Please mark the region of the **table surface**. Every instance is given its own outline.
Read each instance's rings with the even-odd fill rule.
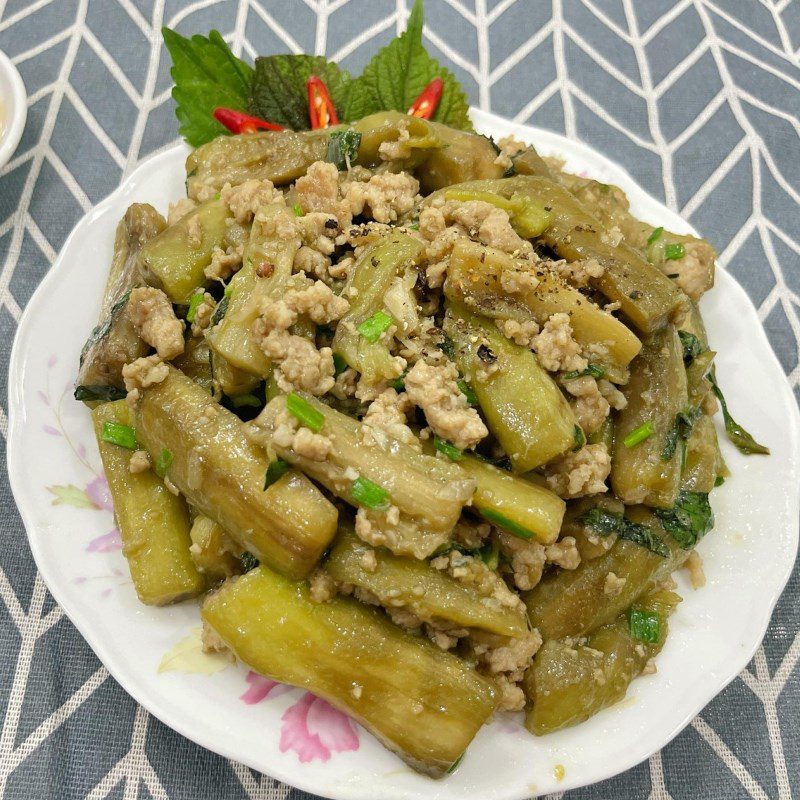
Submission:
[[[722,263],[742,282],[754,302],[775,350],[799,397],[800,295],[800,2],[792,0],[427,0],[425,36],[431,51],[456,72],[474,103],[503,115],[578,137],[624,165],[647,190],[687,217],[717,246]],[[7,425],[7,361],[19,315],[74,224],[147,156],[171,144],[177,138],[167,63],[158,30],[165,24],[189,34],[217,27],[240,53],[324,52],[355,72],[404,25],[407,0],[277,0],[185,3],[169,0],[0,0],[0,48],[18,65],[29,94],[28,122],[16,156],[0,173],[0,444],[4,450]],[[54,602],[36,572],[3,469],[0,478],[0,712],[0,797],[37,800],[307,798],[304,794],[195,746],[149,716],[114,682]],[[566,794],[567,798],[676,798],[800,798],[800,571],[796,569],[753,663],[674,741],[651,760],[608,782]]]

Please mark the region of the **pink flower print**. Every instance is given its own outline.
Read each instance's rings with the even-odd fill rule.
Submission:
[[[52,368],[57,362],[57,356],[54,354],[49,357],[47,364],[48,368]]]
[[[90,541],[86,548],[86,552],[107,552],[119,550],[123,547],[120,536],[120,532],[116,527],[108,533],[95,538]]]
[[[89,483],[86,487],[86,493],[95,508],[104,510],[113,511],[113,506],[107,481],[104,475],[100,475]]]
[[[267,678],[249,670],[245,678],[250,687],[239,697],[243,702],[249,705],[257,704],[269,696],[275,697],[288,691],[292,691],[292,687]]]
[[[63,435],[60,430],[50,425],[46,424],[42,426],[44,432],[52,436],[59,437]]]
[[[310,693],[306,693],[301,699],[287,710],[282,717],[283,725],[281,730],[280,751],[295,750],[302,764],[317,759],[328,762],[333,752],[355,751],[359,749],[358,735],[353,723],[346,715],[334,708],[330,704]]]

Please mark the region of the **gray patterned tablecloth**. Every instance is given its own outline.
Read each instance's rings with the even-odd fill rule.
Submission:
[[[509,117],[577,136],[626,166],[644,187],[686,216],[707,235],[755,302],[771,341],[798,394],[800,328],[800,1],[782,0],[427,0],[427,38],[430,49],[455,70],[475,103]],[[245,56],[285,51],[326,53],[355,71],[403,25],[407,0],[201,0],[0,0],[0,48],[16,62],[28,89],[29,118],[17,154],[0,173],[0,432],[7,433],[6,378],[10,345],[21,312],[73,225],[143,159],[176,139],[168,66],[158,30],[165,24],[187,33],[217,28]],[[148,716],[109,676],[51,598],[35,570],[4,469],[0,467],[0,710],[0,796],[17,800],[260,798],[300,798],[303,794],[199,748]],[[715,798],[800,798],[800,573],[796,569],[761,648],[748,668],[678,738],[648,762],[606,783],[569,793],[568,798]]]

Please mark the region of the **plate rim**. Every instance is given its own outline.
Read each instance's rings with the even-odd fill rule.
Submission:
[[[101,214],[129,191],[139,173],[156,165],[159,161],[173,159],[178,152],[188,152],[184,143],[177,141],[144,158],[119,185],[80,219],[62,245],[56,259],[29,299],[17,325],[9,363],[8,400],[7,469],[14,502],[19,512],[36,566],[48,590],[109,673],[134,700],[165,725],[196,744],[227,759],[242,763],[291,787],[335,800],[350,800],[355,796],[339,786],[328,788],[319,786],[318,781],[303,779],[309,772],[300,769],[292,772],[276,764],[268,773],[221,742],[209,740],[201,733],[195,733],[182,721],[167,720],[170,711],[158,705],[158,698],[149,697],[146,683],[135,682],[133,691],[120,657],[93,635],[91,620],[78,609],[70,608],[68,592],[58,587],[58,581],[49,579],[50,570],[33,533],[35,525],[29,512],[18,500],[26,496],[12,465],[18,459],[17,442],[25,417],[25,405],[19,395],[25,364],[22,344],[31,326],[36,307],[51,285],[58,280],[58,267],[67,248]],[[685,714],[656,749],[644,748],[647,752],[637,752],[590,780],[565,778],[557,787],[560,792],[591,785],[615,777],[644,762],[667,745],[716,697],[746,668],[763,641],[776,606],[792,574],[800,542],[800,518],[796,515],[791,529],[794,557],[787,560],[756,626],[760,632],[749,647],[742,648],[727,661],[731,667],[719,678],[709,696]],[[472,107],[471,116],[477,127],[500,123],[519,128],[536,143],[538,137],[552,143],[566,142],[592,159],[599,160],[624,177],[624,181],[650,200],[666,208],[663,203],[640,186],[624,167],[580,139],[571,139],[557,132],[518,122]],[[770,343],[762,322],[758,320],[758,336],[770,354],[772,365],[781,375],[780,387],[791,399],[789,425],[794,464],[800,463],[800,410],[787,376]],[[756,306],[734,275],[724,269],[732,289],[757,313]],[[523,793],[510,789],[491,795],[496,800],[520,800],[531,795],[530,789]],[[797,510],[800,497],[794,497],[793,509]],[[688,221],[683,220],[688,229],[695,231]]]

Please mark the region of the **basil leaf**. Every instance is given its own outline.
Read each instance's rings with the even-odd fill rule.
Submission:
[[[306,130],[310,128],[306,82],[310,75],[316,75],[325,83],[338,114],[341,118],[348,97],[351,80],[348,72],[322,56],[296,55],[276,55],[256,58],[249,108],[251,114],[294,130]]]
[[[734,444],[741,453],[746,455],[755,454],[770,454],[769,448],[758,443],[753,436],[734,420],[729,411],[726,401],[716,380],[715,374],[712,370],[707,376],[712,386],[712,390],[719,401],[722,410],[726,432],[730,441]]]
[[[345,108],[345,120],[352,121],[379,111],[392,109],[406,112],[432,79],[438,75],[443,81],[443,93],[432,119],[464,130],[474,130],[468,115],[469,102],[456,77],[427,53],[422,42],[423,20],[423,0],[415,0],[405,32],[377,53],[367,66],[360,78],[353,82]]]
[[[707,493],[681,491],[675,505],[672,509],[656,509],[654,512],[661,522],[665,530],[673,536],[683,549],[691,549],[707,533],[714,527],[714,517]]]
[[[126,391],[115,386],[103,385],[81,385],[74,388],[74,396],[75,400],[82,401],[100,401],[107,402],[122,399],[126,397]]]
[[[166,27],[162,31],[162,36],[172,59],[171,77],[175,83],[171,94],[176,103],[176,115],[180,123],[179,132],[189,144],[196,147],[228,132],[213,116],[214,108],[225,107],[241,111],[247,110],[252,76],[252,68],[233,54],[218,31],[212,30],[207,37],[196,35],[189,39]]]
[[[621,539],[626,539],[640,545],[662,557],[668,557],[671,553],[661,537],[646,525],[630,521],[620,514],[616,514],[598,506],[587,511],[579,517],[578,521],[590,527],[601,536],[607,536],[615,532]]]
[[[353,130],[335,131],[329,138],[326,161],[333,163],[340,171],[347,169],[349,165],[354,163],[357,156],[362,136],[361,134]]]

